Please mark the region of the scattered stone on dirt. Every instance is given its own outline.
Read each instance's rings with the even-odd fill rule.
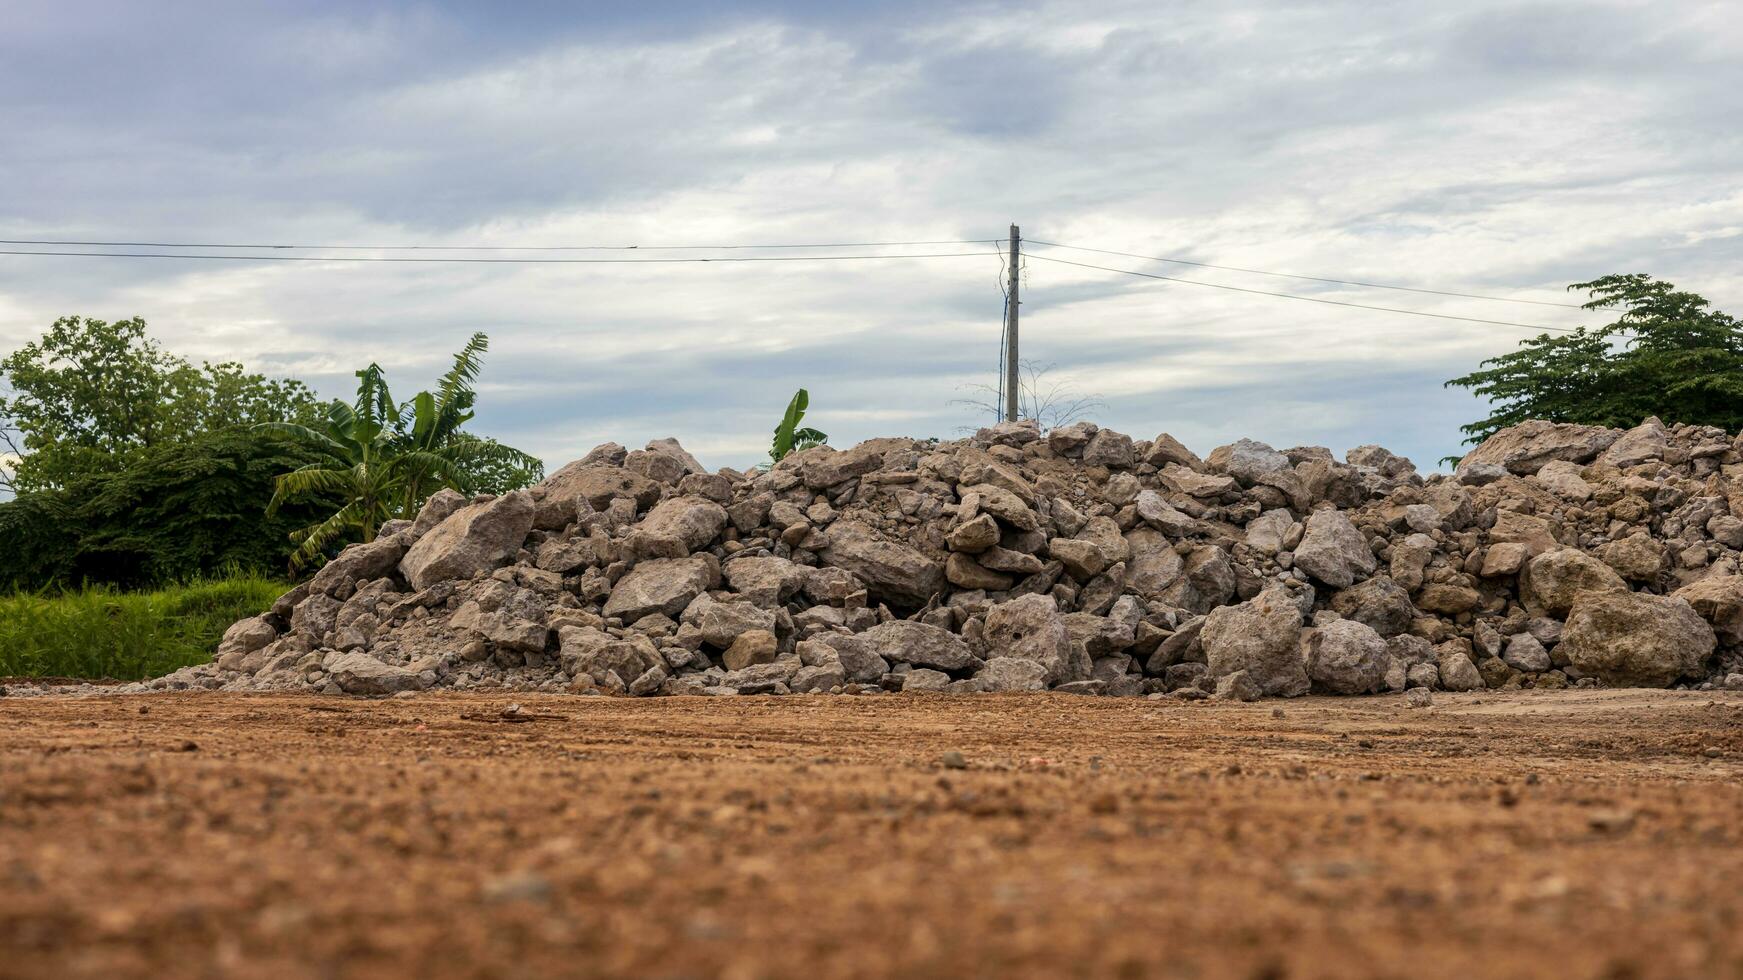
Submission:
[[[984,694],[873,699],[736,697],[650,700],[428,691],[410,700],[342,701],[298,695],[213,693],[0,700],[0,975],[55,978],[372,977],[1200,977],[1736,977],[1743,966],[1743,727],[1735,723],[1743,695],[1723,692],[1523,690],[1435,695],[1433,711],[1406,711],[1386,698],[1307,697],[1276,718],[1272,704]]]
[[[231,628],[213,661],[130,689],[307,690],[378,697],[434,688],[637,694],[1052,690],[1126,696],[1260,695],[1616,686],[1725,688],[1743,666],[1743,440],[1715,428],[1649,422],[1627,431],[1532,421],[1498,433],[1466,455],[1452,475],[1421,476],[1410,462],[1371,445],[1345,453],[1240,440],[1199,457],[1165,434],[1143,441],[1087,424],[1043,433],[1031,424],[1000,424],[954,442],[891,438],[797,452],[766,471],[707,473],[671,439],[631,453],[608,443],[532,488],[495,498],[437,494],[414,522],[391,522],[372,543],[350,547],[266,614]]]

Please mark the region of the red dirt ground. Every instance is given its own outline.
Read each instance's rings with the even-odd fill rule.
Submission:
[[[1409,711],[1398,697],[1196,704],[1051,695],[619,699],[440,695],[389,701],[209,694],[0,699],[0,977],[768,976],[1743,977],[1743,695],[1572,691],[1437,696],[1435,708]],[[517,700],[525,721],[502,717]]]

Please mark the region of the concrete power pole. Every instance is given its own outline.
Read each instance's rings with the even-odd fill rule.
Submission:
[[[1010,227],[1009,252],[1009,274],[1006,327],[1006,362],[1005,367],[1006,407],[1006,421],[1018,421],[1020,403],[1019,380],[1019,287],[1020,235],[1018,226],[1013,223]]]

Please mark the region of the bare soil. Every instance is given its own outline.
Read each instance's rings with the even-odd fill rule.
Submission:
[[[436,695],[388,701],[212,694],[0,699],[0,975],[8,977],[762,976],[1721,977],[1743,972],[1743,694],[1566,691],[1437,696],[1434,709],[1408,710],[1398,697],[1199,704],[1046,695],[648,699]]]

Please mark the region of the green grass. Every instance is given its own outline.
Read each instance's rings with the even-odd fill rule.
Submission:
[[[0,596],[0,676],[69,677],[96,679],[136,680],[168,673],[181,667],[208,661],[226,629],[236,620],[264,612],[290,586],[271,578],[242,574],[139,592],[123,592],[100,586],[56,593]]]

